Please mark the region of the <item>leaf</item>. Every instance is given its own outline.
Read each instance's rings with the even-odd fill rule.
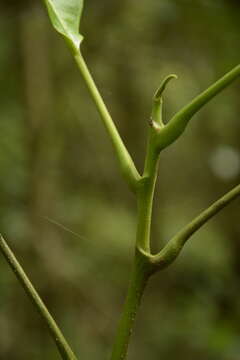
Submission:
[[[83,0],[44,0],[46,5],[51,22],[55,29],[62,35],[63,35],[66,40],[74,49],[74,50],[78,50],[81,42],[83,40],[83,36],[79,32],[80,21],[83,7]]]

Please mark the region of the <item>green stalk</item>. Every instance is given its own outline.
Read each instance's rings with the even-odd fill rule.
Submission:
[[[187,240],[197,231],[213,217],[219,212],[223,209],[234,200],[240,197],[240,185],[238,185],[223,196],[202,212],[175,235],[158,254],[149,256],[149,258],[152,263],[157,265],[160,269],[169,265],[174,261],[179,254]]]
[[[77,360],[77,358],[74,354],[59,328],[43,302],[32,284],[19,263],[12,251],[9,247],[6,242],[0,234],[0,250],[4,256],[28,296],[38,311],[43,320],[46,324],[51,335],[56,345],[63,360]]]
[[[137,227],[136,246],[146,252],[150,254],[150,234],[151,230],[152,210],[154,194],[157,176],[158,166],[159,160],[159,156],[154,149],[153,145],[155,136],[154,133],[154,129],[150,129],[148,145],[144,171],[143,176],[139,184],[138,194],[137,198],[138,204],[138,222]]]
[[[151,273],[151,268],[148,262],[145,261],[145,257],[137,250],[136,250],[134,262],[127,295],[117,332],[111,356],[111,360],[122,360],[126,358],[129,343],[136,317],[137,311],[140,305],[143,294],[149,277]]]
[[[158,142],[157,146],[159,152],[177,140],[184,131],[189,122],[194,115],[206,104],[218,94],[222,91],[234,81],[240,77],[240,65],[238,65],[230,71],[221,78],[200,94],[189,103],[185,106],[176,114],[173,117],[167,124],[164,128],[159,131]]]
[[[136,241],[136,245],[139,250],[144,253],[149,254],[151,253],[150,244],[151,224],[152,218],[152,210],[155,188],[158,171],[159,159],[159,152],[157,148],[159,135],[159,131],[163,131],[165,126],[162,117],[163,97],[163,93],[169,81],[178,77],[175,75],[170,73],[162,82],[154,95],[153,100],[152,109],[148,139],[147,151],[145,161],[144,172],[139,184],[137,196],[138,206],[138,220]]]
[[[135,192],[137,188],[138,182],[140,180],[140,176],[131,157],[122,140],[115,125],[109,112],[101,96],[91,75],[80,51],[76,51],[78,52],[74,52],[74,57],[84,80],[91,96],[100,115],[102,119],[104,125],[111,140],[117,156],[123,176],[124,176],[131,189]]]
[[[136,249],[133,268],[127,295],[124,307],[114,344],[112,353],[111,360],[121,360],[125,359],[136,316],[137,311],[140,305],[143,294],[148,280],[153,270],[153,266],[144,252],[150,253],[150,238],[153,200],[158,167],[158,155],[155,153],[153,145],[155,136],[153,129],[150,129],[147,154],[145,164],[144,173],[139,185],[137,196],[138,198],[138,220],[136,242]]]

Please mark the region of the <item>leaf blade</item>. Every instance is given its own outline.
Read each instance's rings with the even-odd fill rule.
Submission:
[[[83,6],[83,0],[44,0],[46,5],[51,22],[56,31],[60,33],[65,39],[68,43],[76,49],[78,49],[82,40],[83,40],[83,36],[79,33],[79,29],[82,12]]]

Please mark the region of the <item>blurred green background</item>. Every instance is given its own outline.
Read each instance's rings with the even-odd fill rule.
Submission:
[[[133,251],[136,222],[136,203],[120,175],[109,140],[68,50],[63,41],[52,29],[41,1],[0,0],[0,103],[1,109],[0,132],[0,228],[63,330],[80,359],[96,360],[108,358],[127,286]],[[165,95],[165,115],[167,119],[194,96],[240,62],[240,3],[236,0],[101,0],[86,0],[82,28],[85,39],[82,45],[82,51],[121,133],[139,169],[143,167],[149,116],[152,96],[163,77],[170,73],[178,73],[179,79],[171,83]],[[238,199],[196,234],[187,245],[180,257],[172,266],[151,280],[143,300],[130,348],[129,359],[239,360],[240,348],[240,203]],[[240,146],[239,142],[240,84],[237,80],[233,85],[206,106],[192,121],[184,136],[162,154],[153,221],[153,250],[157,250],[179,229],[208,205],[240,181]],[[0,360],[59,359],[59,355],[42,322],[4,260],[0,256]],[[73,235],[54,223],[59,222],[77,234]]]

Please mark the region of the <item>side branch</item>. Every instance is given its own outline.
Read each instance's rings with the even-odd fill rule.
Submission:
[[[55,342],[61,356],[63,360],[77,360],[77,358],[74,354],[59,328],[35,289],[22,268],[12,251],[9,247],[6,242],[0,234],[0,250],[20,282],[26,293],[34,305],[37,309],[47,326],[52,337]]]
[[[187,240],[198,230],[213,217],[231,202],[238,197],[240,197],[240,184],[234,188],[214,203],[188,224],[173,237],[160,252],[156,255],[150,255],[149,260],[160,268],[163,268],[169,265],[176,259],[183,247]]]
[[[165,127],[159,131],[157,144],[158,152],[173,143],[184,131],[188,123],[193,116],[206,104],[219,93],[229,85],[236,79],[240,76],[240,64],[233,69],[225,75],[203,92],[195,98],[188,104],[184,107],[175,115],[173,117]]]
[[[92,77],[84,60],[79,50],[78,52],[74,53],[74,57],[84,80],[91,96],[102,119],[104,125],[111,140],[117,156],[120,166],[122,172],[127,182],[132,190],[136,191],[138,183],[140,176],[130,155],[123,142],[115,125],[99,92]]]

